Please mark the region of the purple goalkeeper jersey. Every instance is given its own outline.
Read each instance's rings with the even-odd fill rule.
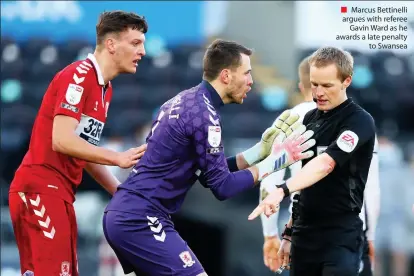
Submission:
[[[162,105],[153,124],[147,139],[148,146],[145,154],[133,170],[126,181],[121,184],[106,210],[122,211],[135,213],[139,213],[144,204],[152,204],[168,214],[174,213],[179,210],[188,191],[199,177],[203,185],[211,189],[213,193],[219,200],[223,200],[254,186],[254,181],[251,172],[247,170],[241,170],[233,173],[229,171],[221,139],[221,126],[219,110],[223,105],[221,98],[212,86],[208,82],[204,81],[197,86],[182,92]]]

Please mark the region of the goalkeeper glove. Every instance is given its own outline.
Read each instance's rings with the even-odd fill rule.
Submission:
[[[287,167],[296,162],[303,159],[309,158],[313,156],[313,151],[306,151],[316,144],[315,139],[309,139],[313,136],[314,132],[311,130],[306,131],[306,127],[298,121],[296,124],[286,130],[286,133],[281,131],[275,139],[273,143],[270,155],[262,161],[256,165],[259,172],[259,181],[263,180],[267,176],[273,172]],[[290,135],[286,138],[286,134]]]
[[[267,157],[270,153],[271,148],[274,141],[275,137],[282,133],[286,132],[300,117],[298,114],[291,112],[291,110],[285,110],[280,116],[276,118],[271,127],[267,128],[263,134],[262,133],[261,141],[252,147],[241,153],[249,166],[251,166]]]

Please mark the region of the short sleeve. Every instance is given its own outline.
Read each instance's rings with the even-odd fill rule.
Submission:
[[[375,132],[375,126],[373,118],[367,113],[363,111],[360,111],[351,116],[344,121],[340,127],[339,135],[330,145],[325,152],[334,159],[336,163],[340,166],[347,162],[359,148],[371,142],[374,146]]]
[[[87,92],[89,88],[86,85],[87,83],[84,77],[79,78],[75,73],[75,71],[69,68],[65,71],[64,71],[55,79],[53,84],[56,91],[56,99],[54,112],[54,116],[59,115],[64,115],[72,117],[80,121],[81,116],[87,96]]]

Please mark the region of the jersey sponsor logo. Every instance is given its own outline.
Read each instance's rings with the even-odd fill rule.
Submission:
[[[347,130],[348,131],[344,131],[339,137],[336,142],[339,148],[345,152],[349,153],[353,151],[355,148],[359,140],[359,138],[356,133],[355,133],[351,131]]]
[[[82,114],[80,122],[76,130],[76,132],[81,138],[94,145],[99,145],[100,140],[102,132],[104,127],[104,123],[92,117]]]
[[[61,105],[62,108],[69,110],[75,113],[78,113],[79,109],[76,107],[72,105],[65,103],[62,102]]]
[[[208,140],[209,144],[213,147],[217,147],[220,145],[221,139],[221,127],[219,126],[209,126],[208,129]]]
[[[195,261],[193,260],[191,255],[189,251],[185,251],[181,253],[180,252],[179,256],[181,260],[182,260],[184,264],[183,266],[184,268],[191,267],[194,263],[195,265]]]
[[[84,88],[81,86],[74,84],[69,84],[69,85],[66,92],[66,97],[65,95],[66,100],[69,104],[74,105],[78,104],[80,102],[83,92]]]
[[[318,146],[317,149],[317,155],[319,155],[325,152],[327,148],[327,146]]]
[[[27,270],[27,271],[22,274],[22,276],[34,276],[34,272],[32,271]]]

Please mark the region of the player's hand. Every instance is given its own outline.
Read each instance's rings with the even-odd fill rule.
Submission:
[[[128,150],[120,153],[119,152],[117,160],[116,165],[124,169],[126,169],[130,168],[136,164],[137,164],[139,160],[144,154],[147,148],[147,144],[145,144],[138,147],[132,148]]]
[[[277,254],[279,250],[281,243],[280,239],[276,236],[271,236],[273,237],[265,237],[265,239],[263,247],[263,251],[264,263],[271,271],[276,272],[280,265]]]
[[[247,219],[252,220],[259,216],[259,215],[263,213],[268,217],[272,215],[277,212],[280,208],[280,202],[283,200],[284,196],[284,192],[282,188],[277,188],[277,189],[273,191],[257,206],[249,216]]]
[[[306,127],[298,122],[287,129],[288,137],[286,138],[286,132],[280,132],[273,142],[270,155],[262,161],[256,165],[258,170],[259,175],[258,180],[260,181],[273,172],[285,168],[298,161],[304,159],[309,158],[313,156],[313,151],[308,150],[316,144],[315,139],[309,139],[313,136],[314,132],[311,130],[306,131]]]
[[[242,154],[244,158],[249,165],[250,166],[264,159],[270,154],[272,145],[276,137],[281,133],[285,133],[300,117],[298,114],[290,112],[292,110],[287,110],[280,114],[273,123],[271,127],[267,128],[262,135],[260,142],[255,145],[251,148],[243,152]]]
[[[290,240],[282,239],[282,240],[279,251],[278,252],[278,260],[281,266],[285,267],[285,269],[289,270],[290,268],[290,260],[291,242],[291,237],[288,237],[286,236],[284,237]]]
[[[374,267],[375,265],[375,251],[374,242],[370,240],[368,242],[368,255],[370,259],[371,265],[371,267]]]

